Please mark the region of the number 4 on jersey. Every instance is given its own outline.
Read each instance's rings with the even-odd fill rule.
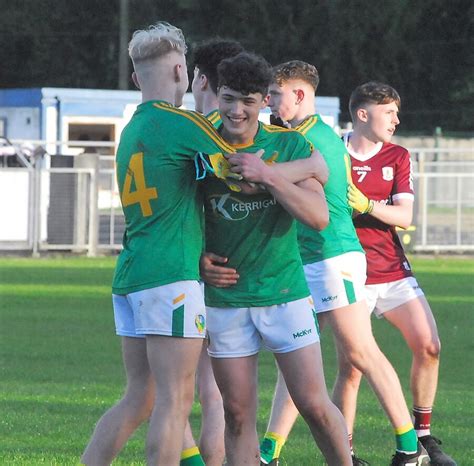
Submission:
[[[150,204],[150,200],[158,198],[158,193],[156,188],[148,188],[146,185],[143,164],[143,153],[139,152],[134,154],[131,156],[124,183],[122,195],[122,203],[124,207],[139,203],[143,216],[146,217],[151,216],[153,212]],[[131,191],[132,185],[132,179],[135,184],[135,190]]]

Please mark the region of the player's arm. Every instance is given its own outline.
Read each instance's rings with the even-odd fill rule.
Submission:
[[[228,262],[228,258],[217,255],[211,252],[205,252],[201,254],[200,263],[200,272],[201,278],[206,284],[221,288],[229,287],[237,283],[239,276],[236,269],[224,265]]]
[[[325,185],[329,176],[329,171],[326,163],[323,157],[319,151],[313,150],[310,157],[295,160],[288,162],[284,162],[272,165],[272,168],[282,175],[289,181],[293,183],[305,180],[309,178],[315,178],[321,185]]]
[[[245,180],[249,182],[264,186],[289,213],[299,221],[313,228],[320,230],[327,226],[329,219],[329,215],[326,201],[322,185],[312,177],[294,184],[289,181],[277,171],[273,169],[275,164],[268,165],[258,157],[252,156],[242,158],[240,153],[239,155],[229,157],[230,163],[237,167],[237,172],[242,175]]]
[[[354,184],[350,184],[348,190],[348,195],[349,203],[353,209],[362,214],[368,214],[389,225],[407,229],[411,224],[413,216],[413,199],[411,193],[404,197],[400,195],[396,196],[392,205],[383,204],[370,199],[361,192]]]

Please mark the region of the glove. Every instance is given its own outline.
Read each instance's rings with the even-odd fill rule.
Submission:
[[[349,183],[348,190],[348,201],[350,206],[355,210],[363,214],[369,214],[373,211],[374,207],[374,201],[367,198],[353,183]]]

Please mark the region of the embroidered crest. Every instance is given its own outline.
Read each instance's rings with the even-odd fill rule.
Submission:
[[[382,167],[382,176],[384,180],[389,181],[393,180],[393,167],[387,166],[389,167]]]

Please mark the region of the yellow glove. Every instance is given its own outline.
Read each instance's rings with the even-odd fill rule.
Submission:
[[[374,201],[367,198],[353,183],[349,183],[348,190],[348,201],[350,206],[355,210],[363,214],[369,214],[373,211],[374,207]]]

